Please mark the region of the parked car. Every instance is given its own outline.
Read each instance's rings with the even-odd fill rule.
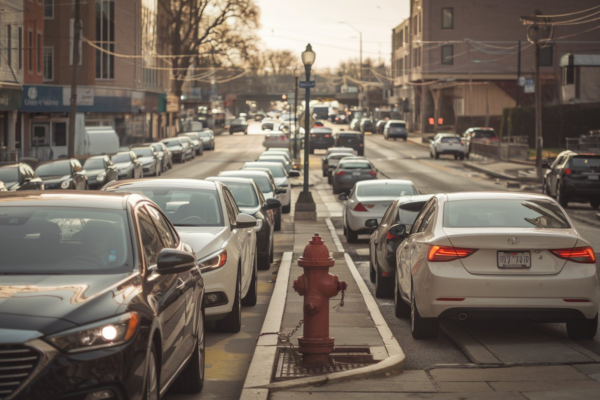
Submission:
[[[377,170],[369,160],[363,159],[351,158],[349,158],[340,160],[336,168],[332,173],[332,178],[333,194],[338,194],[344,192],[349,192],[354,186],[356,182],[366,180],[377,179]]]
[[[351,121],[349,128],[353,131],[360,131],[360,124],[361,120],[357,118],[353,118]]]
[[[355,151],[351,148],[332,147],[334,148],[332,148],[328,149],[326,153],[322,158],[322,171],[323,177],[329,176],[328,172],[329,168],[328,159],[331,154],[336,153],[343,153],[348,156],[353,156]],[[337,157],[340,158],[342,157]]]
[[[284,157],[290,164],[292,160],[290,156],[289,150],[285,149],[279,149],[273,148],[275,149],[270,149],[270,151],[265,151],[260,155],[263,156],[280,156]]]
[[[251,215],[257,219],[256,238],[256,243],[257,265],[259,270],[268,270],[274,258],[274,227],[275,223],[273,214],[273,210],[282,206],[279,200],[273,198],[266,200],[257,186],[253,179],[245,178],[221,177],[211,177],[205,179],[208,181],[216,181],[221,182],[227,186],[234,198],[241,212]]]
[[[178,137],[187,137],[192,143],[195,153],[195,155],[203,155],[203,152],[204,148],[202,140],[199,134],[202,131],[197,131],[199,132],[188,132],[179,134]]]
[[[151,147],[161,158],[162,162],[162,172],[166,172],[168,169],[172,168],[172,154],[164,143],[160,142],[154,142],[152,143],[146,143],[143,145]]]
[[[203,388],[205,361],[204,311],[204,283],[194,257],[161,211],[145,197],[135,194],[110,194],[101,192],[73,193],[64,192],[59,195],[46,193],[5,194],[0,205],[0,251],[2,258],[0,269],[3,289],[13,296],[2,304],[2,313],[11,317],[0,318],[0,359],[11,375],[10,380],[3,380],[2,397],[12,399],[134,399],[156,399],[171,387],[181,392],[196,393]]]
[[[440,155],[448,154],[454,156],[454,159],[464,160],[467,150],[467,148],[464,143],[463,139],[457,136],[443,135],[437,135],[435,139],[430,142],[430,157],[438,160]]]
[[[66,160],[56,160],[39,163],[35,170],[36,175],[43,180],[45,190],[67,189],[74,190],[88,190],[88,177],[80,163],[77,159],[68,159]]]
[[[339,195],[339,199],[344,201],[342,212],[342,216],[344,227],[344,233],[349,243],[353,243],[357,242],[359,234],[368,234],[372,233],[380,222],[383,216],[392,202],[396,199],[402,196],[411,196],[419,193],[412,181],[407,180],[385,179],[383,180],[367,180],[357,181],[348,195],[344,194]]]
[[[222,171],[217,175],[220,177],[236,177],[253,179],[265,198],[266,199],[275,198],[281,202],[281,195],[285,193],[285,190],[277,188],[273,177],[270,171],[234,170],[236,171]],[[276,232],[281,230],[281,216],[282,212],[281,207],[273,209],[275,224],[274,228]]]
[[[335,147],[349,147],[354,149],[360,156],[364,155],[364,136],[362,133],[353,131],[339,131],[335,137]]]
[[[380,120],[376,122],[374,132],[372,133],[383,134],[384,128],[388,120]]]
[[[368,132],[371,133],[375,132],[375,127],[372,120],[368,118],[363,118],[360,122],[360,132],[364,134]]]
[[[262,130],[274,130],[275,126],[277,123],[275,120],[266,118],[262,120],[261,127]]]
[[[185,143],[179,138],[167,138],[160,141],[165,145],[172,155],[172,159],[177,161],[181,163],[185,163],[187,159],[192,157],[192,150],[187,140]]]
[[[5,163],[0,165],[0,181],[4,182],[7,191],[34,190],[44,190],[44,184],[41,178],[39,178],[31,167],[25,163]]]
[[[285,189],[286,192],[281,194],[280,198],[282,206],[282,212],[285,214],[289,213],[291,209],[291,184],[289,180],[288,172],[283,167],[280,163],[264,161],[259,161],[257,162],[249,162],[245,163],[243,169],[260,169],[265,168],[269,170],[273,176],[274,181],[278,189]],[[289,171],[289,176],[297,177],[301,174],[297,171]]]
[[[247,122],[245,118],[238,118],[236,119],[235,119],[230,123],[229,130],[230,135],[236,132],[241,132],[245,134],[249,133],[248,132],[248,126]]]
[[[375,286],[375,293],[377,298],[393,297],[395,285],[396,261],[396,253],[398,248],[406,237],[406,231],[410,229],[416,217],[422,208],[433,195],[417,195],[409,196],[405,195],[394,200],[385,212],[375,230],[370,236],[369,247],[370,266],[369,267],[371,281]],[[405,225],[405,234],[397,234],[396,230],[399,225]]]
[[[202,141],[204,151],[205,150],[215,150],[215,136],[213,131],[208,129],[206,129],[198,133],[198,135]]]
[[[314,154],[314,150],[321,149],[326,150],[334,146],[334,140],[333,133],[331,128],[317,127],[313,127],[310,131],[310,142],[309,140],[310,148],[310,154]]]
[[[287,173],[291,170],[291,166],[292,166],[290,162],[285,155],[267,153],[265,154],[260,155],[257,161],[260,162],[275,162],[279,163],[283,166]]]
[[[5,185],[1,180],[0,183],[0,192],[6,192],[7,190],[6,186]]]
[[[476,139],[481,139],[494,141],[498,140],[498,139],[493,128],[485,127],[474,127],[466,130],[463,134],[463,141],[467,149],[466,159],[468,159],[471,152],[472,146],[472,141]]]
[[[141,162],[133,151],[124,151],[116,154],[112,156],[111,160],[118,174],[118,179],[123,180],[124,179],[138,179],[144,177],[143,166]],[[109,180],[105,179],[98,183],[100,187],[104,185]],[[104,161],[104,167],[110,165]],[[113,180],[118,180],[116,179],[110,179]]]
[[[600,155],[579,153],[571,151],[564,151],[558,155],[554,162],[550,165],[546,162],[542,165],[546,170],[544,174],[543,187],[543,193],[555,198],[562,207],[568,207],[569,202],[589,202],[592,208],[597,209],[600,207]]]
[[[159,206],[184,242],[190,245],[195,256],[193,262],[198,265],[204,279],[206,295],[204,314],[208,320],[215,320],[217,329],[223,332],[239,332],[242,324],[241,305],[255,306],[257,297],[256,235],[254,229],[256,225],[256,218],[240,212],[229,190],[222,183],[191,179],[150,179],[146,180],[116,182],[106,186],[103,190],[114,192],[142,192]],[[181,282],[187,282],[185,276]],[[165,234],[161,232],[158,238]]]
[[[330,185],[332,182],[332,178],[333,172],[337,167],[339,161],[348,157],[353,157],[354,155],[343,152],[341,153],[331,153],[327,156],[325,161],[321,164],[326,168],[323,172],[323,175],[327,177],[327,181]]]
[[[272,131],[265,135],[265,140],[264,138],[263,146],[268,149],[274,148],[278,148],[289,149],[290,147],[290,140],[288,135],[280,131]]]
[[[518,318],[566,323],[567,333],[571,339],[592,339],[597,332],[600,291],[594,249],[573,227],[568,217],[558,203],[546,196],[521,193],[482,192],[439,194],[432,197],[419,213],[403,245],[397,249],[396,315],[410,317],[412,336],[416,339],[437,337],[440,319],[449,318],[469,319],[486,318]],[[406,232],[400,225],[396,233]]]
[[[158,154],[149,146],[145,146],[141,147],[135,147],[131,150],[137,157],[142,164],[143,168],[143,172],[145,176],[154,175],[152,176],[157,176],[161,175],[162,171],[162,167],[161,166],[162,160]]]
[[[390,138],[395,139],[399,138],[407,141],[408,136],[408,132],[406,128],[406,124],[405,121],[399,120],[389,120],[385,125],[383,129],[383,133],[385,140],[389,140]]]
[[[186,154],[186,158],[191,159],[195,159],[196,153],[196,151],[194,145],[190,137],[184,136],[179,136],[180,141],[184,144],[183,150]]]

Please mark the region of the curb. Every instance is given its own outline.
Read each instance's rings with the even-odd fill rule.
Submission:
[[[515,176],[514,176],[490,170],[476,165],[469,162],[464,162],[463,165],[466,168],[479,172],[484,173],[492,177],[501,179],[517,181],[527,181],[523,179]]]
[[[590,226],[600,228],[600,221],[593,220],[592,218],[588,218],[576,214],[568,213],[568,209],[567,208],[567,213],[570,218],[579,222],[582,223],[586,224]]]

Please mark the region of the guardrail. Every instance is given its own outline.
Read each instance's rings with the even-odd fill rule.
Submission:
[[[493,141],[485,139],[473,140],[471,146],[470,153],[481,156],[482,157],[500,160],[517,160],[528,161],[529,146],[527,143],[526,137],[514,137],[509,140],[497,141]]]
[[[567,150],[578,151],[583,151],[595,153],[600,153],[600,135],[591,135],[589,136],[584,136],[577,138],[566,138],[566,146]]]

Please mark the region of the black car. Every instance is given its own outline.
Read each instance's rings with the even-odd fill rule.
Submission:
[[[365,118],[361,120],[360,125],[360,130],[363,134],[367,132],[371,133],[375,132],[375,126],[372,120],[367,118]]]
[[[313,127],[310,131],[310,137],[309,146],[310,154],[314,154],[314,150],[319,149],[328,149],[334,145],[334,140],[333,136],[332,129],[323,127]]]
[[[547,169],[543,182],[543,193],[555,198],[562,207],[568,207],[568,202],[589,202],[592,208],[597,209],[600,207],[600,155],[596,154],[591,154],[579,153],[571,151],[565,151],[560,153],[552,164],[544,163],[542,167]]]
[[[0,165],[0,179],[4,184],[7,191],[32,190],[44,190],[44,184],[42,179],[38,177],[34,171],[28,164],[22,163],[11,163],[7,164]]]
[[[348,147],[352,148],[357,151],[357,155],[361,156],[364,155],[364,136],[361,132],[353,131],[340,131],[335,138],[335,147]]]
[[[130,151],[123,151],[125,152],[120,152],[112,156],[111,160],[117,170],[118,175],[118,179],[132,179],[143,178],[144,175],[142,162],[138,158],[134,152]]]
[[[211,177],[204,180],[221,182],[227,186],[234,198],[241,212],[254,216],[259,221],[256,235],[257,239],[257,255],[258,269],[263,270],[268,270],[273,259],[274,251],[274,234],[275,220],[273,210],[280,208],[281,204],[279,200],[273,198],[265,200],[264,196],[256,184],[252,179],[229,177]]]
[[[146,197],[135,194],[84,192],[66,192],[59,194],[26,192],[3,194],[0,209],[0,272],[3,290],[11,296],[0,303],[0,366],[9,367],[10,379],[2,372],[1,398],[17,399],[157,399],[172,385],[179,391],[195,393],[203,389],[205,354],[204,327],[204,283],[190,247],[183,243],[174,228],[159,208]]]
[[[406,237],[406,234],[399,234],[393,229],[399,225],[405,225],[408,231],[413,224],[417,215],[426,203],[433,195],[419,195],[415,196],[404,196],[394,200],[387,210],[382,218],[380,223],[370,237],[369,249],[370,257],[370,281],[375,284],[375,293],[377,298],[392,297],[394,293],[394,279],[396,271],[396,251],[399,246]]]
[[[497,141],[498,139],[493,128],[485,127],[474,127],[466,130],[463,134],[463,142],[467,148],[467,152],[466,156],[468,160],[472,147],[472,140],[484,140]]]
[[[108,182],[114,181],[119,179],[120,175],[117,167],[109,157],[105,155],[88,158],[83,165],[88,178],[88,185],[90,189],[99,189]]]
[[[77,159],[68,159],[66,160],[59,160],[49,161],[38,164],[35,170],[36,175],[43,180],[45,190],[67,189],[76,190],[88,190],[88,177]]]
[[[249,133],[248,132],[248,126],[247,122],[245,118],[238,118],[233,120],[230,124],[229,129],[229,133],[232,134],[236,132],[242,132],[245,134]]]

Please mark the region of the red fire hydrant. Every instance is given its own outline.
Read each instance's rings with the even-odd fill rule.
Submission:
[[[337,276],[328,273],[328,269],[334,266],[334,259],[329,256],[329,251],[317,232],[304,250],[303,256],[299,258],[298,263],[304,270],[304,274],[294,281],[294,290],[304,297],[304,304],[303,309],[304,319],[303,336],[299,338],[299,350],[303,355],[303,362],[307,365],[325,365],[329,363],[329,354],[334,350],[334,338],[329,336],[329,299],[335,296],[341,291],[346,290],[347,282],[339,281]]]

